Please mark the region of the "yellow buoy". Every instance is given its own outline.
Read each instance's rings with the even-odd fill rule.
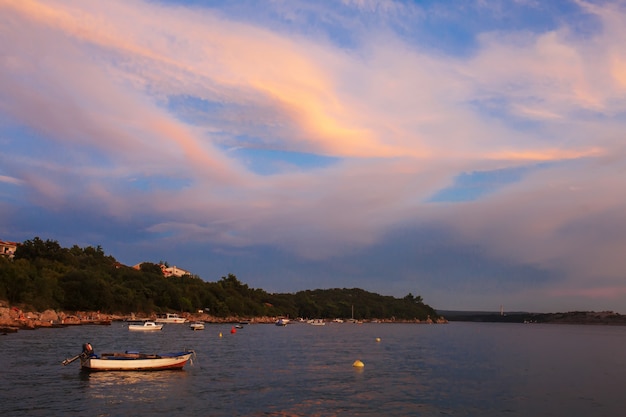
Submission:
[[[379,338],[378,336],[375,340],[377,341],[375,342],[380,342],[381,340],[380,336]]]
[[[353,364],[352,366],[355,367],[360,368],[364,367],[364,363],[362,361],[358,360],[356,360]]]
[[[220,331],[219,336],[220,338],[224,336],[222,334]]]

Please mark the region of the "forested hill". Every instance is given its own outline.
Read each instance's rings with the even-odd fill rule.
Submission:
[[[72,311],[99,311],[110,314],[177,312],[193,312],[204,310],[217,317],[237,316],[244,317],[282,316],[312,318],[348,318],[353,316],[356,320],[375,319],[417,320],[436,319],[438,315],[433,308],[424,303],[421,297],[410,294],[402,298],[384,296],[359,289],[320,289],[278,294],[248,287],[232,273],[216,282],[208,282],[194,275],[164,278],[159,264],[143,263],[140,270],[119,264],[114,257],[105,254],[101,247],[79,247],[63,248],[56,241],[37,238],[21,243],[16,250],[14,259],[0,257],[0,299],[15,305],[27,306],[38,311],[49,309]]]

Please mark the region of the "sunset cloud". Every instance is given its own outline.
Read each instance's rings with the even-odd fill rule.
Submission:
[[[160,1],[0,1],[0,35],[7,40],[0,47],[0,207],[18,216],[0,221],[0,239],[27,240],[35,234],[67,244],[100,245],[127,264],[168,257],[210,281],[232,271],[250,285],[280,292],[330,286],[357,287],[400,295],[420,289],[425,300],[439,308],[490,308],[508,299],[518,308],[552,309],[554,301],[563,309],[579,307],[618,309],[626,294],[596,305],[605,288],[615,288],[623,277],[626,201],[619,192],[626,185],[624,135],[626,124],[626,10],[620,2],[551,4],[470,2],[461,10],[458,5],[370,1],[213,4]],[[85,220],[75,227],[67,226],[71,215]],[[468,293],[465,301],[445,293]]]

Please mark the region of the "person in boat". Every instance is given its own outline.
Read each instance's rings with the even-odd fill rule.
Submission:
[[[85,357],[95,356],[94,350],[93,349],[90,343],[84,343],[82,349],[82,356]]]

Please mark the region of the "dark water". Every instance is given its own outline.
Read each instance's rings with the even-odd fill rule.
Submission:
[[[166,325],[163,331],[151,334],[128,331],[121,322],[108,326],[84,326],[21,332],[0,337],[0,416],[420,416],[626,416],[626,327],[453,323],[446,325],[375,324],[330,324],[323,326],[296,324],[280,327],[269,325],[249,325],[232,336],[227,325],[208,325],[205,331],[192,332],[187,325]],[[190,347],[197,352],[197,360],[182,371],[135,373],[86,373],[80,371],[78,361],[63,368],[61,361],[80,352],[82,342],[90,342],[97,352],[118,350],[175,351]],[[366,365],[361,370],[351,366],[357,358]]]

